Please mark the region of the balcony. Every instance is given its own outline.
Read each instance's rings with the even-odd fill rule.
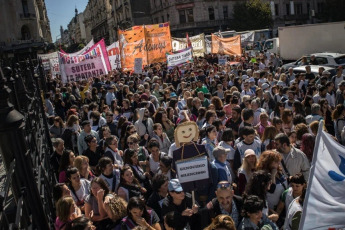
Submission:
[[[180,4],[193,3],[194,3],[194,0],[175,0],[176,5]]]
[[[31,13],[22,13],[24,14],[20,14],[20,18],[23,19],[35,19],[36,17],[36,15]]]
[[[199,28],[214,27],[229,24],[229,21],[227,20],[212,20],[210,21],[205,21],[193,22],[183,23],[175,25],[171,25],[170,28],[172,31],[184,29],[195,28]]]

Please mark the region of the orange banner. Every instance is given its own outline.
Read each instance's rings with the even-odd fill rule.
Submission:
[[[129,30],[125,31],[119,30],[119,36],[121,55],[121,65],[123,69],[133,69],[134,67],[134,62],[135,58],[142,58],[143,60],[143,65],[147,65],[147,57],[145,49],[145,37],[144,26],[136,26],[134,27],[133,27]]]
[[[167,60],[166,57],[166,53],[172,51],[170,28],[169,23],[162,23],[160,24],[149,25],[145,26],[145,30],[146,46],[148,65],[149,64],[160,62],[164,62]]]
[[[210,52],[217,54],[237,55],[241,56],[240,55],[242,54],[241,49],[241,37],[240,35],[228,38],[221,38],[213,34],[212,35],[212,51]]]
[[[119,36],[121,55],[121,64],[122,68],[127,69],[134,69],[134,62],[135,58],[143,58],[143,65],[166,61],[166,53],[172,51],[170,28],[169,23],[162,23],[160,24],[149,25],[141,26],[134,26],[129,30],[125,31],[119,30]]]

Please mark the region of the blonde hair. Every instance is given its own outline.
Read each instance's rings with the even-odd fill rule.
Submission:
[[[127,203],[124,199],[119,196],[115,194],[114,197],[109,200],[109,203],[106,204],[106,208],[111,215],[109,215],[109,218],[114,222],[127,216]]]
[[[82,168],[83,162],[84,160],[88,162],[89,164],[89,158],[85,156],[79,155],[81,156],[77,156],[75,159],[73,165],[74,163],[74,167],[76,167],[78,169],[79,173],[82,173]]]
[[[212,222],[208,227],[204,228],[204,230],[214,230],[218,229],[231,230],[236,230],[235,226],[235,222],[234,221],[230,216],[222,214],[220,214],[214,218]]]
[[[72,205],[74,206],[74,201],[72,197],[69,196],[61,198],[57,203],[56,208],[57,217],[58,216],[60,221],[65,222],[69,221],[70,214],[70,210]]]

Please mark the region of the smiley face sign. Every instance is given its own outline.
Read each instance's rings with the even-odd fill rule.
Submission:
[[[179,148],[180,147],[182,143],[189,143],[194,140],[195,141],[197,141],[199,136],[199,132],[198,127],[196,123],[191,121],[186,121],[188,122],[184,122],[181,124],[179,124],[175,130],[174,135],[176,146],[177,147]]]

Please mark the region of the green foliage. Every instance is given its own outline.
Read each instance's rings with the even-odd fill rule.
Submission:
[[[327,0],[322,8],[323,12],[316,15],[317,17],[323,21],[330,22],[345,21],[345,1],[343,0]]]
[[[234,19],[234,23],[233,25],[235,30],[239,31],[248,30],[253,30],[271,28],[273,24],[273,21],[271,12],[269,2],[265,2],[261,0],[251,0],[238,2],[234,5],[233,11]]]

